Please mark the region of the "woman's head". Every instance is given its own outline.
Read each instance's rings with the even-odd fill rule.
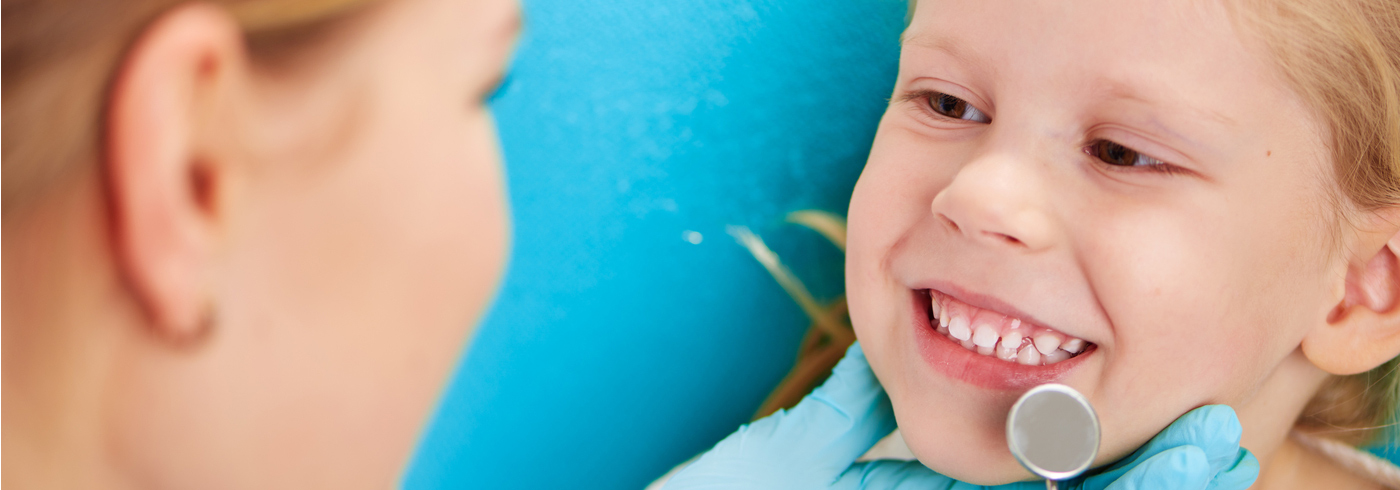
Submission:
[[[13,2],[5,1],[4,80],[5,352],[6,458],[32,470],[8,472],[6,483],[53,483],[52,477],[105,479],[158,487],[343,487],[392,485],[467,335],[489,299],[503,265],[508,226],[497,146],[486,101],[497,86],[519,25],[515,2],[494,0],[258,1],[194,4],[171,2]],[[80,473],[49,466],[62,463],[93,469]]]
[[[1328,24],[1315,15],[1327,6],[1201,2],[976,2],[924,0],[910,18],[895,92],[851,205],[847,276],[852,319],[872,365],[890,394],[906,442],[932,468],[974,482],[1003,482],[1026,476],[1004,448],[1003,418],[1014,399],[1030,385],[1055,380],[1075,386],[1094,403],[1104,424],[1101,462],[1121,457],[1191,408],[1212,402],[1234,405],[1244,421],[1246,446],[1273,447],[1329,376],[1367,372],[1400,354],[1400,317],[1397,313],[1396,218],[1395,112],[1397,11],[1376,1],[1369,12],[1350,1]],[[1299,73],[1310,59],[1333,71],[1330,78]],[[1368,94],[1356,94],[1359,78],[1367,78]],[[1302,25],[1346,29],[1322,33]],[[1315,55],[1349,55],[1345,63]],[[958,326],[938,330],[940,319]]]

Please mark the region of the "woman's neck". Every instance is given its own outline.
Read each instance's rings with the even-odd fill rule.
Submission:
[[[3,473],[3,486],[15,488],[112,488],[117,480],[110,447],[104,443],[111,417],[105,413],[114,343],[131,308],[122,304],[118,278],[111,260],[101,196],[93,182],[74,182],[19,210],[7,210],[3,225],[3,282],[10,287],[3,288],[3,398],[4,427],[3,450],[9,471]]]

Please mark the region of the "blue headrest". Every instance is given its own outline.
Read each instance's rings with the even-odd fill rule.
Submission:
[[[526,30],[507,86],[494,105],[504,151],[515,224],[513,255],[499,298],[478,332],[404,482],[408,488],[638,488],[744,424],[791,366],[809,319],[725,228],[730,225],[748,226],[790,265],[819,299],[830,300],[842,292],[842,253],[814,232],[783,221],[788,212],[817,208],[843,216],[894,80],[907,0],[718,0],[707,2],[636,0],[538,0],[525,2]]]

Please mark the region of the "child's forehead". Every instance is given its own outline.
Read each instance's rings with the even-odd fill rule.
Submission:
[[[1229,11],[1219,2],[1179,0],[1080,0],[1070,1],[1032,0],[924,0],[919,3],[903,39],[904,44],[939,49],[964,60],[977,62],[1022,61],[1032,58],[1066,61],[1083,60],[1080,64],[1112,62],[1127,65],[1144,65],[1164,61],[1207,62],[1213,59],[1238,58],[1234,61],[1258,58],[1239,36]]]

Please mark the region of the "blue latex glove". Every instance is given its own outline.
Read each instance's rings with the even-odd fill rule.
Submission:
[[[740,428],[667,482],[664,490],[731,489],[981,489],[1044,489],[1044,482],[1022,482],[996,487],[985,487],[959,482],[933,472],[916,461],[883,460],[855,463],[856,459],[896,427],[888,397],[870,369],[858,343],[835,368],[830,379],[791,410],[775,414]],[[1091,475],[1060,485],[1064,488],[1103,490],[1184,489],[1232,490],[1248,488],[1258,475],[1258,462],[1252,454],[1238,446],[1241,428],[1232,408],[1214,404],[1188,412],[1130,456]]]

